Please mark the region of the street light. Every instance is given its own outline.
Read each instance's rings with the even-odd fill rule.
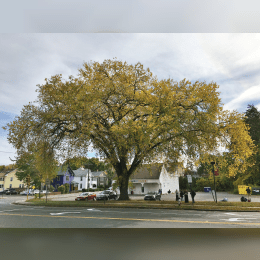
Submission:
[[[215,196],[215,200],[217,204],[217,200],[216,189],[215,177],[214,170],[214,166],[215,162],[211,162],[212,166],[212,170],[214,178],[214,182]]]

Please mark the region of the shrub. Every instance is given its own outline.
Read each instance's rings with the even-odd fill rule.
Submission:
[[[51,192],[53,192],[55,189],[51,184],[49,190]]]
[[[63,186],[65,186],[65,191],[64,189],[65,194],[69,193],[69,184],[67,183]]]
[[[44,196],[44,194],[41,194],[37,193],[39,194],[34,194],[35,198],[35,199],[40,198]]]
[[[65,190],[65,189],[64,185],[62,185],[58,187],[58,191],[62,193],[60,194],[64,194]]]

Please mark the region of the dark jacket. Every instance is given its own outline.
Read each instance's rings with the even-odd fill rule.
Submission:
[[[192,190],[190,193],[192,197],[195,197],[196,193],[196,192]]]

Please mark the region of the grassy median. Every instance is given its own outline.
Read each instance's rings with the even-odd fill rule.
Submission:
[[[180,206],[177,201],[138,201],[134,200],[124,201],[96,201],[54,201],[48,200],[46,204],[46,199],[31,199],[27,201],[30,202],[30,205],[39,206],[62,207],[77,207],[114,208],[135,208],[172,209],[178,209],[185,210],[183,209],[196,210],[210,210],[233,211],[260,211],[260,202],[217,202],[219,203],[204,201],[198,201],[193,204],[191,202],[187,203],[183,203],[182,202]]]

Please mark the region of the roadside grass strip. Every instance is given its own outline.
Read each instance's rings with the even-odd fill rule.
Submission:
[[[46,199],[31,199],[26,202],[29,202],[28,205],[38,206],[61,207],[84,207],[107,208],[142,208],[165,209],[169,209],[192,210],[204,210],[235,211],[260,211],[260,202],[253,202],[249,203],[243,202],[217,202],[219,203],[204,201],[199,201],[193,204],[191,202],[187,203],[183,203],[182,202],[180,206],[176,201],[171,202],[169,201],[136,201],[132,200],[126,201],[106,201],[105,203],[102,201],[54,201],[48,200],[46,204]]]

